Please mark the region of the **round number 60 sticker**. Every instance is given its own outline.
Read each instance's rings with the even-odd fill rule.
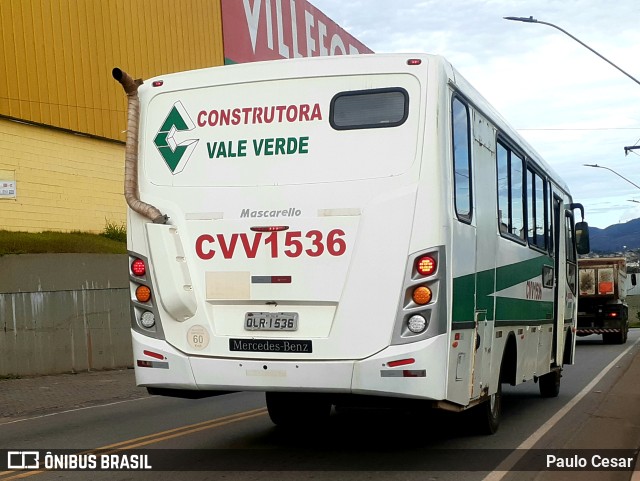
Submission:
[[[195,349],[200,350],[204,349],[209,345],[210,337],[208,331],[204,326],[198,325],[194,325],[188,330],[187,335],[187,339],[190,346]]]

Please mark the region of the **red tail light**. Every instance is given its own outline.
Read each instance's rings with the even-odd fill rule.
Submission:
[[[143,277],[146,273],[146,266],[143,260],[139,259],[135,259],[132,263],[131,266],[131,270],[134,275],[138,277]]]
[[[423,276],[429,276],[435,273],[437,266],[436,260],[430,256],[426,255],[419,258],[416,263],[416,269],[419,274]]]

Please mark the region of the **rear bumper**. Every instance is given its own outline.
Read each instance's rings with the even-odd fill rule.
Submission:
[[[577,328],[575,333],[579,336],[584,336],[594,334],[617,333],[619,333],[626,329],[626,327],[606,328],[590,327],[592,328]]]
[[[605,318],[600,316],[601,317],[578,317],[576,329],[576,334],[579,336],[584,336],[592,334],[620,333],[628,328],[627,318],[622,316],[616,319]]]
[[[299,391],[374,395],[444,400],[446,392],[446,335],[411,344],[391,346],[364,360],[308,361],[293,361],[217,358],[188,356],[174,348],[165,341],[146,337],[132,330],[132,335],[136,380],[138,386],[182,390],[215,391]],[[413,363],[391,368],[387,366],[388,362],[413,358]]]

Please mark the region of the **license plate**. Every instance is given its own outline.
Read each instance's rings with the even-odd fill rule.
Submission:
[[[298,328],[298,313],[290,312],[250,312],[245,314],[244,329],[250,331],[296,331]]]

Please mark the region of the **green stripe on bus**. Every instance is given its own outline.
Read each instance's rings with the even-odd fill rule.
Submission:
[[[474,321],[475,301],[475,275],[468,275],[453,279],[453,309],[452,316],[453,322],[459,322]]]
[[[540,256],[535,258],[509,265],[504,266],[497,269],[496,282],[496,291],[500,291],[534,278],[541,276],[544,265],[553,266],[553,260],[547,256]]]
[[[495,269],[479,272],[477,276],[476,297],[476,308],[479,310],[487,310],[486,318],[491,320],[494,316],[494,299],[492,295],[496,290],[495,285]]]
[[[452,319],[453,323],[466,322],[473,322],[475,310],[487,310],[486,318],[498,320],[547,320],[553,317],[553,302],[533,300],[497,297],[495,304],[497,310],[494,314],[494,294],[498,292],[538,277],[542,274],[543,266],[553,266],[553,259],[547,256],[538,257],[495,269],[491,269],[473,274],[458,277],[453,280],[453,306]]]
[[[547,301],[536,301],[524,299],[515,299],[498,297],[496,300],[496,321],[508,320],[517,321],[531,320],[532,321],[547,321],[552,319],[553,313],[553,302]]]

